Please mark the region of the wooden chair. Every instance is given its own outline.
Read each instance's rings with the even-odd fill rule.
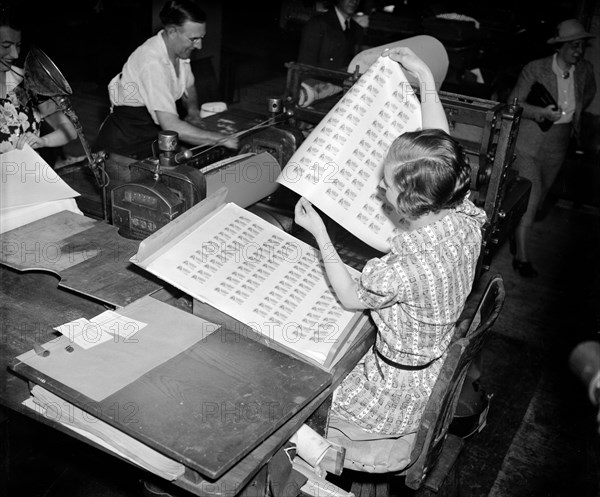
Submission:
[[[419,495],[452,495],[456,490],[457,484],[456,479],[455,462],[463,445],[463,439],[447,432],[453,418],[465,378],[474,358],[478,356],[488,333],[499,314],[503,304],[505,296],[503,281],[499,274],[491,278],[471,320],[467,319],[460,322],[454,340],[449,349],[438,379],[435,384],[420,423],[410,455],[410,465],[399,473],[380,475],[362,475],[358,473],[359,478],[353,478],[351,492],[357,496],[378,496],[389,495],[390,476],[405,476],[405,484]]]
[[[480,380],[482,368],[482,359],[481,346],[479,346],[480,352],[472,359],[459,397],[453,423],[450,429],[451,433],[466,438],[480,430],[485,425],[485,421],[489,407],[489,398],[485,393],[480,384]],[[455,335],[455,339],[466,336],[472,340],[485,340],[485,331],[492,326],[500,311],[505,297],[503,282],[501,275],[495,275],[490,279],[475,311],[472,318],[462,320]]]
[[[505,291],[503,283],[503,278],[499,273],[490,278],[483,295],[471,319],[466,319],[461,322],[458,327],[454,339],[466,337],[471,339],[479,337],[493,325],[501,310],[505,299]],[[459,333],[464,330],[463,334]],[[468,327],[464,326],[468,323]]]
[[[416,491],[423,485],[426,489],[438,493],[443,484],[445,477],[454,471],[454,463],[462,447],[462,439],[447,432],[455,412],[467,373],[471,371],[472,360],[480,358],[480,352],[491,328],[501,311],[505,297],[502,275],[495,275],[489,282],[471,321],[461,322],[456,332],[460,334],[466,327],[466,334],[464,338],[459,335],[450,350],[422,417],[411,459],[415,461],[406,472],[406,485]]]

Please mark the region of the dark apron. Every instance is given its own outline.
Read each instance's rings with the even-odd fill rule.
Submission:
[[[152,155],[152,144],[157,138],[160,127],[154,123],[150,114],[146,107],[114,106],[112,111],[102,124],[96,141],[93,148],[94,151],[103,151],[115,153],[138,159],[142,159]]]

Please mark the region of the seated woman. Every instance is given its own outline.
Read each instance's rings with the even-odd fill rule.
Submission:
[[[177,132],[180,140],[192,145],[211,145],[219,143],[226,147],[236,149],[238,143],[236,138],[228,138],[225,134],[205,130],[192,124],[201,120],[190,60],[193,50],[202,48],[202,40],[206,34],[206,15],[194,0],[168,0],[159,12],[164,29],[149,39],[131,54],[120,73],[108,85],[111,112],[101,127],[94,149],[117,153],[136,158],[143,158],[151,155],[151,143],[155,141],[160,130],[171,130]],[[187,117],[184,121],[178,116],[177,103],[180,98],[187,112]]]
[[[399,47],[383,53],[417,76],[421,88],[422,130],[404,133],[393,142],[384,161],[383,178],[380,185],[388,202],[403,218],[402,231],[391,241],[391,253],[367,262],[358,281],[353,280],[334,248],[321,218],[306,199],[300,199],[295,210],[296,222],[313,234],[322,253],[328,278],[343,306],[349,309],[369,309],[377,327],[376,343],[343,381],[334,393],[329,429],[335,426],[337,419],[362,431],[389,437],[408,435],[416,431],[433,386],[437,379],[457,321],[472,287],[482,239],[481,228],[486,219],[485,213],[468,200],[470,169],[460,145],[448,134],[448,125],[430,69],[409,48]]]
[[[23,71],[12,64],[18,59],[20,53],[22,25],[18,10],[9,4],[3,4],[0,10],[0,104],[2,108],[2,115],[0,119],[0,153],[4,153],[17,148],[22,148],[26,143],[35,149],[49,147],[59,147],[66,144],[77,136],[73,125],[51,100],[40,102],[36,96],[30,94],[23,86]],[[40,127],[44,119],[54,130],[40,137]]]

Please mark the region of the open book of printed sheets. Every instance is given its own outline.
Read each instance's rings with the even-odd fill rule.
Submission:
[[[151,237],[143,241],[132,261],[196,299],[217,309],[248,326],[256,332],[317,365],[328,367],[346,333],[363,323],[364,313],[344,309],[337,300],[327,280],[322,259],[318,251],[252,213],[232,203],[222,204],[226,192],[220,191],[188,211]],[[356,278],[359,274],[350,268]]]

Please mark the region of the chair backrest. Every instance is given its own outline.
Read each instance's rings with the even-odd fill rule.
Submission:
[[[503,306],[505,298],[505,292],[502,275],[496,274],[490,280],[471,321],[466,333],[466,337],[471,341],[478,341],[476,348],[476,353],[481,349],[488,330],[490,329],[496,320]]]
[[[502,277],[496,274],[490,281],[479,303],[469,326],[459,326],[457,333],[464,332],[466,336],[457,338],[449,348],[441,370],[421,419],[411,457],[413,462],[406,472],[406,485],[413,489],[418,489],[436,463],[442,451],[449,427],[454,415],[464,380],[471,361],[478,354],[482,347],[487,334],[497,317],[502,307],[505,295]]]
[[[505,293],[502,275],[496,274],[489,280],[483,295],[480,300],[473,315],[470,319],[465,319],[458,324],[454,337],[455,340],[466,337],[470,338],[477,337],[484,334],[492,326],[501,310],[505,299]]]

